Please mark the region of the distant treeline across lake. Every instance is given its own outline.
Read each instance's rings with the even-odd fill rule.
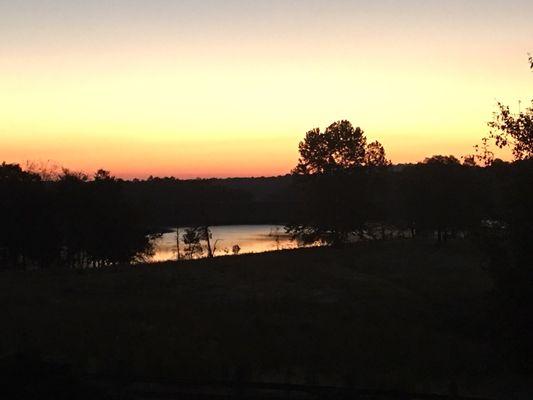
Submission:
[[[67,266],[72,267],[96,267],[152,259],[155,254],[154,244],[166,227],[200,227],[197,237],[189,234],[187,246],[198,245],[193,241],[211,239],[211,248],[217,245],[217,234],[210,227],[224,225],[262,225],[287,227],[290,233],[302,243],[320,242],[336,246],[341,245],[354,235],[363,240],[385,240],[401,237],[429,236],[443,242],[452,237],[474,235],[490,228],[496,236],[505,233],[506,226],[531,217],[529,212],[532,183],[532,161],[494,162],[490,167],[466,166],[451,156],[436,156],[417,164],[374,167],[364,166],[336,172],[304,176],[295,174],[280,177],[182,180],[171,178],[155,178],[127,181],[113,177],[102,169],[92,176],[65,170],[54,176],[26,170],[15,164],[0,164],[0,267],[8,268]],[[219,243],[218,252],[234,252],[233,243]]]
[[[188,226],[205,223],[214,225],[284,224],[289,218],[296,196],[292,175],[275,177],[182,180],[174,178],[152,178],[122,182],[125,196],[137,205],[141,206],[148,222],[155,227],[176,226]]]

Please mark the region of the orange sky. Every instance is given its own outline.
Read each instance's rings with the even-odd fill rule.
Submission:
[[[14,5],[0,5],[0,13],[8,24],[0,24],[0,69],[0,161],[24,163],[29,160],[54,163],[89,172],[103,167],[122,177],[145,177],[149,175],[170,175],[185,177],[278,175],[289,172],[298,159],[297,146],[307,130],[317,126],[323,128],[335,120],[348,119],[365,130],[370,140],[380,139],[393,162],[415,162],[435,153],[466,155],[485,133],[498,99],[513,106],[531,97],[532,77],[527,67],[527,51],[533,49],[532,5],[522,1],[488,1],[481,8],[451,0],[445,7],[438,2],[405,1],[402,7],[386,1],[364,2],[357,8],[347,1],[336,0],[331,2],[297,0],[289,6],[282,2],[209,1],[211,9],[186,1],[179,6],[165,0],[127,2],[117,0],[108,4],[97,0],[93,6],[56,1],[50,9],[35,1],[18,2]]]

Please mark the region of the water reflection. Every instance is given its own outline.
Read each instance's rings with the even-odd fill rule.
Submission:
[[[254,253],[286,249],[290,249],[298,247],[298,243],[291,240],[289,236],[285,234],[284,226],[268,225],[234,225],[230,226],[218,226],[210,227],[212,234],[212,246],[216,243],[215,256],[219,256],[232,254],[232,249],[237,244],[240,248],[239,254]],[[165,233],[155,241],[155,248],[156,252],[151,261],[155,262],[160,261],[177,260],[176,227]],[[185,230],[185,228],[180,228],[180,241]],[[181,240],[180,245],[183,253],[184,244]]]

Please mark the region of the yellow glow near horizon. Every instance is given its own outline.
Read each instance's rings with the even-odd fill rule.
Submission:
[[[5,57],[0,65],[0,160],[23,163],[27,160],[51,160],[70,168],[91,171],[105,167],[120,176],[174,175],[184,177],[274,175],[288,173],[298,160],[297,146],[307,130],[318,126],[324,128],[334,120],[347,119],[364,129],[369,139],[382,142],[393,162],[415,162],[434,154],[465,155],[487,132],[487,124],[498,100],[514,105],[529,98],[532,80],[525,61],[527,39],[512,42],[463,38],[448,32],[446,37],[430,31],[426,38],[418,32],[372,32],[367,29],[337,29],[325,38],[321,31],[309,36],[293,33],[233,37],[227,33],[184,41],[174,38],[162,42],[160,33],[105,43],[105,35],[88,40],[62,38],[59,44],[28,42],[16,46],[0,45]]]

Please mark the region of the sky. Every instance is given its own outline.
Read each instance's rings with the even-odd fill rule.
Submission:
[[[380,140],[393,162],[415,162],[434,154],[467,155],[487,132],[487,125],[499,100],[517,110],[519,99],[524,104],[531,99],[533,76],[527,65],[527,52],[533,52],[532,0],[259,0],[0,0],[0,161],[50,163],[88,172],[104,168],[121,177],[171,176],[184,177],[268,176],[288,173],[297,163],[299,142],[312,127],[324,128],[336,120],[347,119],[364,130],[369,140]]]

